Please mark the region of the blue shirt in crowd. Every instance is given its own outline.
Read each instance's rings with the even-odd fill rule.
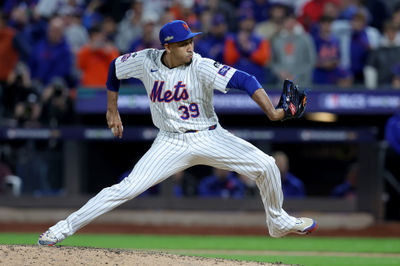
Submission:
[[[208,176],[201,180],[198,188],[198,192],[199,196],[204,197],[218,197],[229,198],[227,197],[236,198],[242,198],[245,194],[245,184],[237,178],[235,173],[231,172],[225,178],[221,178],[216,176],[217,175],[212,175]]]
[[[284,197],[289,198],[303,198],[305,195],[305,190],[303,182],[298,178],[289,172],[286,175],[284,180],[282,180],[282,188],[284,196]]]
[[[45,85],[49,84],[53,78],[57,77],[61,77],[65,80],[69,80],[71,76],[73,56],[70,50],[70,48],[65,39],[60,42],[56,44],[50,43],[47,39],[43,39],[37,43],[33,50],[32,56],[30,62],[30,66],[32,79],[37,79],[41,81]]]
[[[338,60],[336,61],[340,62],[340,47],[339,40],[332,36],[328,39],[324,39],[317,35],[318,36],[314,36],[314,41],[316,49],[318,60],[319,62]],[[339,78],[343,78],[350,74],[346,71],[338,67],[329,70],[321,68],[315,68],[313,75],[313,82],[316,84],[336,84]]]

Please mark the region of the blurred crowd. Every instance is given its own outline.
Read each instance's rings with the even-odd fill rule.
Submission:
[[[1,5],[0,22],[0,115],[9,123],[24,126],[46,125],[55,126],[73,121],[73,106],[77,88],[84,87],[104,88],[109,64],[118,55],[148,48],[162,48],[158,36],[159,28],[167,22],[176,19],[186,20],[193,31],[205,33],[196,38],[195,51],[204,56],[255,75],[260,82],[266,84],[280,84],[284,78],[294,79],[303,86],[366,87],[372,89],[387,87],[400,89],[400,2],[377,0],[171,0],[121,0],[117,1],[97,0],[0,0]],[[126,80],[127,84],[137,83],[137,80]]]
[[[195,169],[190,168],[180,171],[169,177],[167,181],[154,185],[139,195],[141,197],[157,197],[164,196],[182,198],[229,198],[240,199],[258,197],[259,191],[256,182],[244,175],[232,171],[205,166]],[[37,196],[48,195],[62,195],[64,189],[60,183],[60,175],[56,169],[60,169],[60,158],[54,158],[56,153],[39,151],[32,147],[23,147],[23,158],[15,159],[19,162],[14,166],[1,160],[2,154],[0,149],[0,195],[7,194],[18,196],[25,194],[32,194]],[[271,155],[274,159],[279,170],[283,194],[286,199],[303,199],[313,194],[307,193],[305,178],[300,177],[293,173],[288,154],[282,151],[274,151]],[[341,183],[332,183],[331,192],[324,196],[350,199],[356,197],[357,185],[358,165],[353,162],[343,176],[338,177],[336,181]],[[121,174],[117,180],[118,184],[131,173],[131,168]]]
[[[224,198],[232,198],[239,199],[249,197],[253,197],[259,194],[256,181],[251,179],[244,175],[227,170],[209,167],[211,170],[208,175],[194,175],[188,170],[181,171],[173,175],[169,179],[170,183],[160,183],[152,187],[141,194],[140,197],[151,196],[157,196],[169,194],[178,197]],[[304,182],[304,178],[300,178],[290,171],[289,155],[282,151],[274,151],[271,156],[274,158],[280,173],[282,191],[285,198],[290,199],[304,199],[307,195],[306,186]],[[335,184],[331,189],[330,194],[326,195],[335,198],[354,199],[357,195],[358,163],[351,163],[346,170],[343,176],[338,178],[339,183]],[[129,175],[130,171],[126,171],[120,176],[119,182]]]
[[[156,196],[169,194],[175,197],[190,197],[213,198],[234,198],[239,199],[247,197],[253,197],[259,194],[256,181],[251,179],[244,175],[232,171],[210,167],[205,167],[211,170],[206,173],[198,174],[193,174],[190,169],[177,172],[169,178],[169,182],[163,182],[156,185],[139,195],[142,197],[147,196]],[[277,151],[272,154],[280,173],[283,193],[286,198],[304,198],[306,194],[305,186],[302,180],[289,171],[289,157],[284,151]],[[120,182],[129,175],[131,171],[130,170],[123,173],[118,180]]]

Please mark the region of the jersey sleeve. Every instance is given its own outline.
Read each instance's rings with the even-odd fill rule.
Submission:
[[[225,93],[230,89],[227,86],[228,82],[236,71],[236,69],[227,65],[224,65],[211,59],[205,58],[201,58],[199,64],[199,75],[201,83],[205,86],[212,89],[216,89],[224,93]]]
[[[134,78],[141,79],[143,76],[144,71],[143,70],[145,57],[146,55],[146,50],[141,50],[143,51],[134,52],[125,54],[118,57],[115,62],[116,71],[116,75],[119,80],[123,79]]]

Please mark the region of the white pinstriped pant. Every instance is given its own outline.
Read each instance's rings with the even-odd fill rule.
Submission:
[[[115,208],[125,202],[137,196],[152,186],[164,180],[175,173],[195,165],[201,164],[232,171],[242,174],[255,181],[259,189],[266,213],[266,220],[270,235],[274,237],[281,237],[290,231],[295,226],[296,218],[290,216],[282,209],[283,197],[279,170],[275,164],[275,160],[251,144],[242,139],[235,136],[219,126],[214,130],[207,130],[194,133],[173,133],[160,131],[152,146],[138,162],[130,174],[118,184],[105,188],[78,210],[59,222],[50,229],[60,241],[73,234],[79,229],[101,215]]]

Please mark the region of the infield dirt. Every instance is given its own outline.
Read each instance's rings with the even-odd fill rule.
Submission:
[[[210,265],[233,266],[240,265],[245,266],[258,265],[284,265],[279,263],[275,264],[239,261],[233,260],[217,259],[178,255],[154,251],[123,250],[119,249],[107,249],[57,246],[55,247],[45,247],[22,245],[0,245],[0,265],[92,265],[104,265],[133,266],[137,265],[144,266],[152,266],[157,265],[164,266],[206,266]]]

